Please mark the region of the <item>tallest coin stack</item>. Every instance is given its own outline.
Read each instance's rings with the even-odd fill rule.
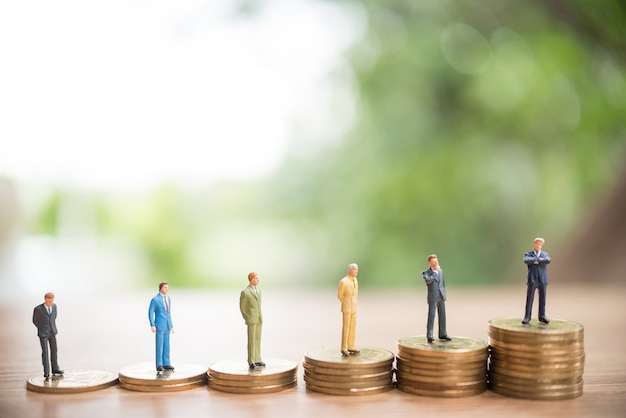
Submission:
[[[501,318],[489,321],[489,337],[490,351],[488,377],[489,388],[494,392],[507,396],[530,399],[567,399],[582,395],[584,364],[585,359],[583,326],[577,323],[563,320],[554,319],[548,324],[532,321],[524,326],[519,318]]]

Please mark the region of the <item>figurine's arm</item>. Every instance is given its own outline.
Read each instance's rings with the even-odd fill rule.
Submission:
[[[549,255],[547,255],[549,254],[544,252],[545,256],[546,257],[540,257],[538,258],[539,264],[547,264],[551,263],[551,259]]]
[[[344,295],[344,285],[342,281],[339,282],[337,297],[340,301],[343,301]]]
[[[424,279],[426,283],[426,284],[430,285],[432,282],[436,280],[436,276],[432,275],[429,274],[429,270],[427,270],[422,273],[423,280]]]
[[[538,264],[539,259],[538,258],[535,253],[531,251],[524,254],[524,258],[523,259],[524,263],[529,265],[532,264]]]
[[[148,315],[151,328],[154,333],[156,331],[155,310],[156,305],[155,303],[155,299],[152,299],[149,306],[149,310]]]

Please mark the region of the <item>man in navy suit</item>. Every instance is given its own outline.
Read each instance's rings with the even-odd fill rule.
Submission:
[[[57,329],[56,325],[57,307],[54,303],[54,294],[49,292],[45,294],[43,303],[35,307],[33,313],[33,323],[37,328],[42,350],[42,360],[45,380],[50,378],[50,362],[52,366],[52,373],[57,376],[62,376],[63,372],[60,368],[57,361],[57,344],[56,339]]]
[[[159,293],[152,298],[149,307],[149,319],[152,332],[156,334],[156,366],[157,372],[170,371],[175,370],[170,361],[170,332],[174,332],[171,317],[171,300],[168,294],[169,289],[167,281],[159,283]]]
[[[430,254],[427,258],[430,267],[421,274],[426,283],[428,288],[427,300],[429,307],[428,311],[427,332],[427,339],[430,344],[434,341],[433,334],[435,311],[437,311],[438,319],[438,335],[440,340],[449,341],[452,339],[447,335],[446,326],[446,316],[445,311],[446,291],[443,270],[439,267],[438,258],[436,254]]]
[[[538,313],[539,321],[548,324],[549,321],[545,314],[545,304],[548,281],[547,266],[551,261],[551,259],[547,252],[542,251],[542,246],[545,241],[543,238],[535,238],[533,246],[533,251],[526,252],[523,259],[528,268],[527,279],[527,292],[525,314],[521,324],[528,324],[531,318],[533,301],[535,290],[539,289],[539,304]]]

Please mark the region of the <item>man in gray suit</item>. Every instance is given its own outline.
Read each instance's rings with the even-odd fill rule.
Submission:
[[[428,311],[427,334],[427,339],[430,344],[434,341],[433,334],[435,311],[437,309],[438,321],[438,335],[440,340],[449,341],[452,339],[447,335],[446,326],[446,316],[445,311],[446,291],[443,270],[439,267],[438,258],[436,254],[430,254],[427,258],[430,267],[421,274],[426,283],[428,288],[428,292],[427,299],[429,307]]]
[[[56,325],[57,307],[54,303],[54,294],[49,292],[45,294],[43,303],[35,307],[33,313],[33,324],[37,327],[42,351],[42,360],[45,380],[50,378],[50,362],[52,366],[52,373],[56,376],[62,376],[64,372],[60,368],[57,361],[57,346],[56,339],[57,329]]]
[[[526,252],[523,259],[528,268],[527,277],[527,295],[526,299],[525,314],[521,324],[526,325],[530,321],[535,290],[539,290],[539,304],[538,313],[539,321],[548,325],[549,321],[545,313],[545,305],[548,281],[547,266],[552,260],[547,252],[542,251],[542,247],[545,240],[542,238],[535,238],[533,245],[533,251]]]

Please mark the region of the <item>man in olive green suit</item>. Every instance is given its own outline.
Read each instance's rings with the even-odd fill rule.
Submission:
[[[247,350],[248,355],[247,359],[250,369],[256,369],[265,367],[265,363],[261,359],[260,349],[262,326],[263,319],[261,309],[261,293],[257,286],[259,282],[258,273],[252,272],[248,275],[249,285],[240,293],[240,310],[247,326],[247,335],[248,337]]]

